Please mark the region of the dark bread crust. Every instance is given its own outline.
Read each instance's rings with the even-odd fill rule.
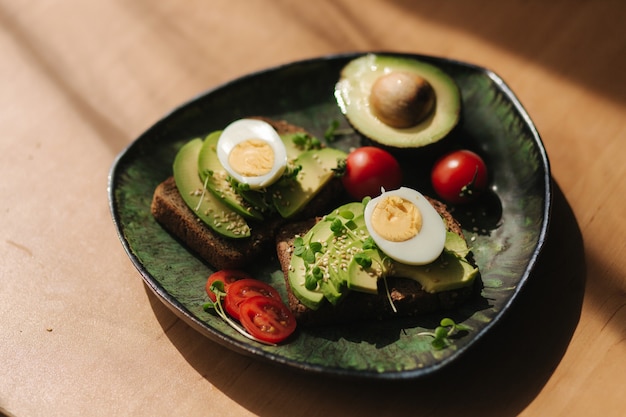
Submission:
[[[151,204],[152,215],[162,226],[191,249],[200,257],[217,269],[240,268],[253,260],[271,245],[274,240],[275,230],[282,222],[278,219],[269,220],[263,223],[252,226],[252,236],[247,239],[229,239],[214,232],[198,218],[183,200],[177,188],[173,177],[170,177],[156,187]]]
[[[274,249],[276,230],[288,221],[277,216],[261,222],[250,223],[252,237],[244,239],[232,239],[224,237],[216,233],[201,221],[185,203],[177,188],[173,177],[169,177],[155,188],[151,205],[151,213],[161,226],[178,239],[201,258],[217,269],[242,268],[256,260],[263,254]],[[326,211],[331,203],[336,202],[343,190],[339,179],[333,179],[311,200],[298,216],[296,220],[315,216]],[[287,133],[304,132],[303,128],[292,125],[285,121],[256,117],[269,123],[280,133]]]
[[[356,292],[352,292],[344,298],[335,306],[325,302],[318,310],[310,309],[301,303],[293,293],[288,281],[288,274],[295,235],[303,235],[320,219],[310,219],[305,221],[284,225],[279,232],[276,239],[277,255],[283,271],[288,295],[288,303],[299,324],[305,326],[313,326],[346,323],[364,320],[378,320],[396,317],[404,317],[451,309],[459,305],[473,296],[475,287],[470,286],[453,290],[435,293],[429,293],[423,290],[420,284],[413,280],[391,276],[386,279],[389,293],[398,312],[393,311],[383,283],[379,281],[379,290],[377,295]],[[460,225],[447,210],[446,206],[439,201],[428,199],[447,223],[448,230],[463,236]]]

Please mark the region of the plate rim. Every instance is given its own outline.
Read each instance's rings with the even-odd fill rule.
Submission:
[[[508,315],[511,306],[519,297],[535,269],[545,245],[551,220],[552,210],[553,189],[550,162],[545,147],[537,128],[519,99],[506,82],[495,72],[485,67],[454,59],[444,57],[404,52],[373,50],[322,55],[283,63],[254,71],[231,79],[200,92],[164,113],[161,117],[127,145],[115,157],[108,172],[107,189],[109,210],[119,239],[127,255],[147,286],[168,309],[201,334],[229,349],[244,355],[303,372],[359,379],[394,380],[412,380],[435,373],[455,361],[467,351],[471,349],[489,332]],[[142,142],[143,138],[149,135],[177,113],[182,111],[198,100],[236,84],[261,75],[282,70],[290,67],[308,65],[324,61],[350,60],[366,54],[377,54],[420,59],[432,62],[468,68],[482,73],[491,80],[514,108],[528,129],[535,145],[543,170],[543,204],[541,210],[543,216],[537,239],[537,243],[514,290],[503,305],[500,312],[473,336],[472,341],[460,347],[447,357],[423,368],[400,371],[377,372],[352,369],[341,369],[290,360],[263,350],[250,343],[234,338],[208,326],[161,286],[156,278],[148,272],[143,264],[133,251],[130,243],[124,235],[115,194],[118,170],[129,153]]]

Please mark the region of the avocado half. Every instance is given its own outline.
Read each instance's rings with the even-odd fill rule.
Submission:
[[[353,127],[366,137],[382,145],[398,148],[407,148],[422,147],[441,140],[457,125],[460,116],[461,104],[460,91],[454,80],[439,68],[427,63],[405,57],[368,54],[350,61],[342,70],[335,88],[335,96],[340,109]],[[416,125],[406,128],[394,128],[382,122],[372,111],[370,105],[370,95],[372,87],[378,78],[394,71],[416,73],[430,84],[435,93],[435,106],[430,115]]]

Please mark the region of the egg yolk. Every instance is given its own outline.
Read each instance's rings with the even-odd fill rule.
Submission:
[[[396,242],[402,242],[410,239],[418,234],[422,226],[422,217],[420,212],[416,205],[405,199],[394,195],[385,198],[376,205],[372,213],[371,220],[372,228],[383,238],[389,241]]]
[[[237,144],[232,150],[229,155],[228,161],[232,169],[243,176],[250,177],[254,177],[267,174],[272,168],[274,164],[274,152],[270,145],[265,141],[258,139],[248,139]]]

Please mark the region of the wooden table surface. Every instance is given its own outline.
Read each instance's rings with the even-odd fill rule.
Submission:
[[[13,416],[213,416],[325,416],[472,415],[501,416],[626,416],[626,216],[626,124],[623,119],[626,102],[626,3],[619,1],[467,1],[427,2],[358,0],[293,2],[282,0],[141,1],[103,0],[0,0],[0,255],[0,411]],[[383,50],[428,54],[471,62],[494,70],[511,86],[533,119],[546,146],[555,183],[554,211],[548,239],[536,276],[505,321],[463,359],[430,378],[400,383],[355,383],[303,374],[239,355],[206,339],[180,320],[149,291],[122,248],[112,222],[107,199],[107,177],[116,155],[172,108],[207,89],[250,72],[296,60],[339,52]]]

